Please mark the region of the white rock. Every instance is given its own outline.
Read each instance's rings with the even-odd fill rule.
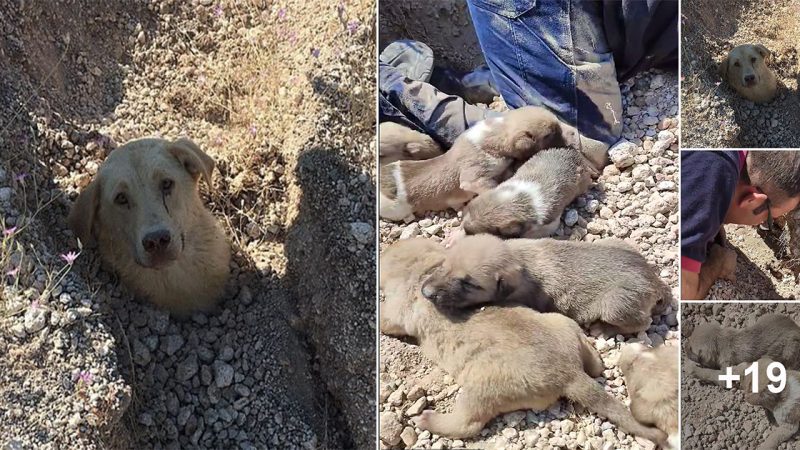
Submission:
[[[24,316],[24,328],[27,333],[35,333],[43,329],[47,325],[48,313],[46,309],[39,307],[31,307],[26,312]]]
[[[380,416],[380,439],[387,444],[393,446],[398,444],[401,440],[401,435],[404,429],[403,425],[399,422],[397,415],[391,412],[383,412]]]
[[[350,222],[350,228],[351,234],[355,239],[358,243],[364,244],[371,243],[374,237],[373,227],[369,223],[361,222]]]
[[[636,151],[636,146],[628,141],[623,139],[609,149],[609,157],[614,165],[621,170],[629,167],[634,164],[634,155]]]
[[[418,236],[420,231],[419,223],[413,223],[408,226],[404,228],[399,238],[401,240],[412,238]]]

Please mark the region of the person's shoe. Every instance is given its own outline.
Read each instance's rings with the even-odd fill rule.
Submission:
[[[380,62],[391,66],[395,68],[407,78],[417,81],[429,82],[433,69],[433,64],[434,58],[432,50],[424,43],[412,40],[400,40],[391,43],[381,52],[379,58]]]

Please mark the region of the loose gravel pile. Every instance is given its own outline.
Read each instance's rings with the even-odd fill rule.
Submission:
[[[744,392],[738,388],[728,390],[718,386],[702,383],[695,379],[687,376],[682,376],[682,397],[681,404],[682,426],[682,450],[717,450],[734,448],[755,449],[763,442],[769,430],[775,428],[769,424],[763,409],[749,404],[744,400]],[[756,304],[740,303],[696,304],[686,303],[682,305],[681,316],[682,329],[686,330],[706,321],[715,321],[726,327],[741,328],[751,325],[762,315],[772,313],[787,315],[800,324],[800,305],[782,303],[774,304]],[[781,445],[778,449],[795,449],[800,443],[794,439]]]
[[[375,169],[374,118],[375,2],[352,0],[327,5],[290,1],[277,2],[80,0],[68,2],[14,2],[0,9],[0,218],[3,230],[0,252],[0,448],[370,448],[374,440],[374,309]],[[172,139],[188,135],[217,160],[214,187],[203,187],[206,202],[226,230],[234,249],[230,281],[218,311],[179,319],[134,298],[101,264],[92,248],[81,250],[64,223],[71,200],[87,185],[108,153],[127,140],[154,135]]]
[[[751,0],[732,0],[724,2],[713,0],[695,0],[682,5],[682,119],[684,123],[682,141],[683,148],[776,147],[792,148],[800,146],[800,99],[797,92],[798,56],[797,42],[800,37],[800,10],[795,2],[788,0],[755,1]],[[760,105],[740,97],[732,88],[722,81],[717,71],[717,65],[731,49],[738,45],[759,43],[764,45],[773,52],[768,65],[775,72],[779,82],[779,93],[771,103]]]
[[[589,241],[613,237],[628,241],[642,253],[678,297],[678,164],[677,75],[652,71],[623,83],[624,126],[623,133],[624,141],[610,150],[611,162],[593,186],[566,209],[555,238]],[[380,437],[383,448],[465,448],[513,449],[534,448],[631,449],[652,448],[652,444],[620,432],[615,426],[578,406],[562,401],[544,412],[520,411],[504,415],[490,422],[478,438],[465,440],[445,439],[414,427],[411,419],[425,409],[448,410],[460,389],[452,377],[424,358],[416,345],[387,336],[380,336]],[[624,381],[617,364],[621,349],[626,343],[635,342],[657,345],[678,345],[676,308],[654,321],[653,327],[637,336],[618,336],[614,339],[590,338],[600,352],[606,368],[602,378],[607,390],[623,402],[627,399]],[[461,224],[460,214],[451,211],[431,214],[403,224],[380,221],[381,250],[396,240],[421,237],[440,242]]]

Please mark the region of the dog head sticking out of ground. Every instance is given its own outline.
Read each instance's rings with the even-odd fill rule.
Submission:
[[[685,347],[687,356],[692,360],[707,368],[718,368],[718,354],[717,341],[722,331],[722,327],[717,322],[704,322],[694,327],[689,332],[688,338],[685,339]]]
[[[768,65],[771,53],[763,44],[746,44],[738,46],[731,50],[718,66],[719,72],[722,79],[732,86],[740,95],[754,102],[763,103],[771,101],[775,96],[777,89],[777,81],[775,76]]]
[[[524,279],[522,266],[515,260],[512,252],[502,240],[492,235],[482,234],[463,238],[447,250],[445,260],[424,282],[421,289],[423,296],[439,307],[450,308],[460,308],[501,301],[509,296],[520,287]]]
[[[210,307],[220,295],[228,274],[230,251],[223,232],[199,197],[199,179],[203,178],[210,185],[214,161],[189,139],[182,139],[172,142],[161,139],[141,139],[128,143],[113,151],[100,168],[97,175],[78,197],[69,216],[69,224],[75,235],[85,243],[97,243],[101,256],[119,274],[122,281],[139,294],[160,305],[179,312]]]

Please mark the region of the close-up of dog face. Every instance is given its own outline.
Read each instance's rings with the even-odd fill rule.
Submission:
[[[444,262],[424,281],[421,290],[423,296],[438,306],[448,308],[458,308],[501,301],[517,289],[522,279],[522,267],[510,257],[510,253],[501,239],[489,235],[467,236],[456,242],[447,252]]]
[[[129,143],[113,151],[101,167],[96,177],[79,196],[70,215],[70,226],[83,242],[99,241],[113,254],[112,258],[117,261],[124,261],[147,268],[158,268],[166,266],[179,258],[184,250],[187,234],[192,232],[193,216],[198,208],[203,208],[198,192],[198,180],[202,175],[210,185],[210,175],[214,165],[213,160],[189,140],[183,139],[173,142],[157,139],[144,139]]]
[[[529,228],[526,218],[532,215],[530,203],[525,196],[518,194],[511,185],[501,185],[476,197],[464,207],[462,222],[464,230],[467,235],[475,235],[483,233],[487,233],[506,238],[517,238],[523,236]]]
[[[748,44],[738,46],[731,50],[719,66],[719,71],[722,78],[732,85],[744,88],[748,88],[758,85],[762,80],[765,74],[769,69],[767,65],[771,52],[764,46],[760,44]]]
[[[502,116],[503,122],[502,142],[497,144],[503,148],[510,149],[515,158],[522,160],[528,159],[534,154],[543,149],[566,146],[568,140],[573,141],[566,135],[570,132],[564,130],[559,120],[554,114],[543,108],[537,107],[524,107],[507,112]]]
[[[707,368],[718,369],[717,354],[717,339],[721,330],[721,326],[713,322],[707,322],[697,325],[694,329],[691,334],[685,341],[686,354],[690,359]]]

